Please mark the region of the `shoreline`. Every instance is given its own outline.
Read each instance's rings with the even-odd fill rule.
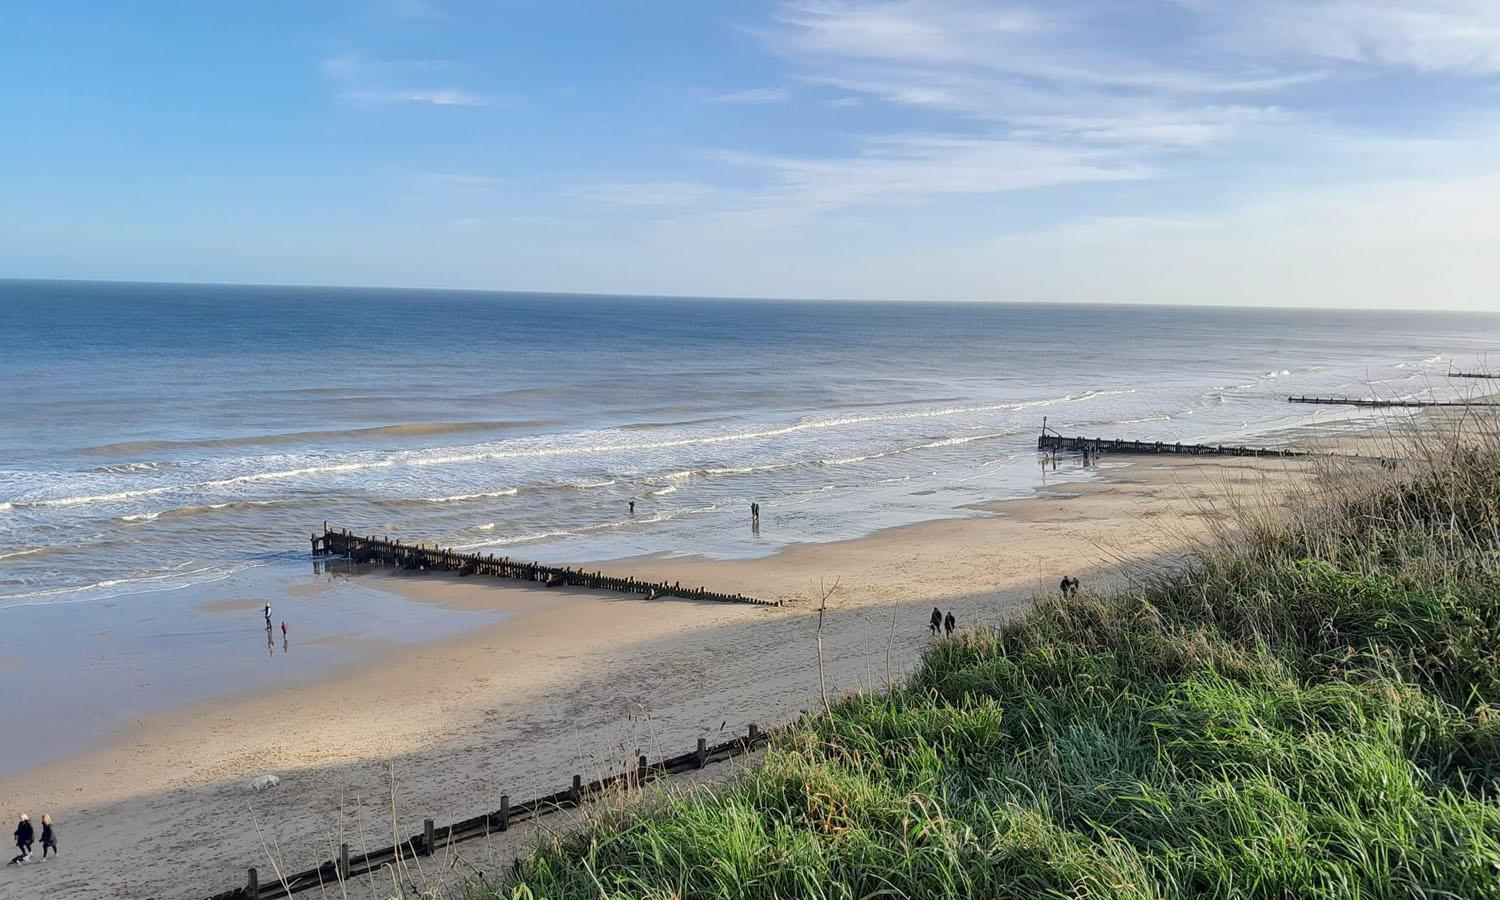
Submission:
[[[329,855],[322,836],[335,826],[379,835],[369,818],[395,800],[408,817],[452,820],[492,806],[494,795],[547,793],[575,772],[589,776],[611,770],[638,750],[654,756],[686,749],[696,737],[784,720],[819,703],[810,600],[820,579],[838,585],[826,633],[828,676],[839,693],[882,685],[889,648],[892,678],[907,673],[927,644],[926,613],[935,601],[956,612],[961,627],[1014,614],[1032,597],[1052,591],[1060,574],[1081,575],[1088,589],[1129,577],[1131,566],[1170,563],[1215,515],[1196,506],[1225,488],[1268,497],[1313,469],[1295,460],[1135,460],[1087,481],[1051,486],[1035,497],[986,503],[980,514],[901,526],[848,541],[793,545],[769,557],[739,560],[644,557],[611,562],[611,573],[706,583],[718,589],[785,598],[786,608],[613,596],[480,579],[373,571],[349,579],[421,607],[509,616],[502,621],[371,657],[300,682],[213,699],[147,716],[107,741],[0,780],[0,791],[21,809],[52,811],[64,838],[80,852],[66,864],[0,876],[89,898],[150,890],[162,897],[189,896],[187,885],[234,886],[252,863],[269,869],[249,814],[276,833],[288,868],[298,869]],[[155,856],[149,874],[110,860],[139,858],[170,834],[173,853]],[[248,793],[244,783],[263,773],[279,774],[283,784],[261,796]]]

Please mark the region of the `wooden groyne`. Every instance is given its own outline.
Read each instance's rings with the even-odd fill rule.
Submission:
[[[1371,398],[1325,397],[1291,396],[1287,402],[1307,404],[1341,405],[1363,407],[1390,408],[1394,407],[1417,408],[1452,407],[1477,407],[1500,406],[1500,401],[1431,401],[1409,400],[1390,400]]]
[[[453,572],[460,576],[481,575],[536,582],[549,586],[568,586],[596,590],[641,594],[652,598],[669,596],[687,599],[780,606],[780,600],[763,600],[742,595],[710,591],[703,587],[683,587],[681,583],[649,582],[634,578],[620,578],[576,568],[543,565],[535,562],[520,562],[506,558],[411,544],[329,528],[325,521],[323,534],[310,536],[313,557],[338,556],[359,563],[393,566],[415,571]]]
[[[272,876],[262,885],[258,868],[249,868],[246,885],[212,895],[208,900],[276,900],[306,891],[319,891],[322,896],[349,896],[342,891],[350,880],[374,874],[380,877],[388,890],[392,876],[384,870],[396,870],[398,879],[406,877],[401,871],[413,858],[429,856],[451,845],[504,832],[516,824],[580,806],[583,802],[612,792],[632,790],[663,777],[684,773],[743,755],[767,743],[770,735],[751,723],[746,735],[710,747],[705,738],[699,738],[693,750],[651,765],[646,756],[638,756],[633,769],[584,784],[581,775],[574,775],[570,786],[544,797],[512,803],[507,794],[498,796],[498,809],[445,826],[435,826],[432,819],[424,820],[423,831],[395,845],[353,856],[347,843],[340,845],[337,857],[309,870]]]
[[[1051,451],[1132,454],[1164,454],[1207,455],[1246,457],[1302,457],[1312,455],[1305,451],[1286,449],[1223,445],[1210,445],[1079,437],[1070,437],[1043,432],[1038,441],[1038,451]]]
[[[1452,378],[1481,379],[1500,379],[1500,374],[1481,372],[1448,371],[1447,377]]]

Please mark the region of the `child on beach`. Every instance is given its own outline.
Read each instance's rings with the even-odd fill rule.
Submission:
[[[41,840],[43,847],[43,860],[49,859],[49,849],[52,856],[56,856],[59,853],[52,821],[50,815],[44,814],[42,818],[42,829]]]
[[[27,814],[22,813],[19,817],[18,826],[14,834],[16,846],[20,852],[9,863],[13,865],[28,861],[31,855],[34,836],[34,831]]]

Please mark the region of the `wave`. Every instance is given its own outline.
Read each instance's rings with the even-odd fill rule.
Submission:
[[[167,461],[159,462],[135,462],[100,466],[90,470],[90,474],[129,474],[159,471],[176,467],[178,463]]]
[[[119,516],[120,521],[127,522],[135,522],[152,521],[158,518],[162,512],[152,512],[150,513],[134,514]]]
[[[432,497],[420,498],[419,502],[439,504],[485,499],[494,499],[504,497],[515,496],[518,492],[518,488],[512,487],[494,491],[479,492],[440,497]]]
[[[50,548],[42,547],[36,547],[0,553],[0,560],[6,559],[23,557],[45,553]]]
[[[344,473],[374,468],[387,468],[395,465],[395,460],[387,459],[370,462],[348,463],[255,473],[228,478],[181,484],[173,484],[109,493],[29,500],[12,500],[14,506],[30,508],[57,508],[123,501],[184,491],[198,491],[244,484],[290,479],[308,475]]]
[[[499,460],[564,457],[615,452],[636,452],[698,446],[709,446],[769,439],[793,434],[865,424],[925,420],[986,412],[1009,411],[1083,402],[1101,397],[1135,393],[1134,389],[1117,390],[1090,390],[1075,394],[1024,401],[944,407],[801,421],[784,425],[716,434],[692,435],[653,441],[588,443],[580,446],[553,446],[506,448],[480,447],[469,452],[432,454],[431,450],[411,451],[360,461],[304,466],[251,473],[225,478],[153,486],[126,490],[33,499],[12,499],[10,506],[37,508],[59,508],[125,501],[174,493],[194,493],[259,483],[390,468],[400,465],[424,467]],[[573,487],[587,489],[612,485],[613,480],[575,483]],[[388,426],[392,429],[424,429],[435,425]],[[668,477],[685,477],[698,471],[694,471]],[[728,474],[710,470],[705,474]],[[467,427],[478,423],[460,423]]]
[[[502,537],[455,547],[456,550],[473,550],[487,547],[506,546],[536,542],[556,538],[578,537],[597,532],[633,526],[654,524],[686,516],[712,512],[718,508],[718,504],[710,504],[705,506],[666,511],[649,516],[603,522],[571,528],[562,528]]]
[[[736,443],[778,437],[810,431],[846,427],[851,425],[931,419],[982,412],[1013,411],[1044,406],[1082,402],[1100,397],[1133,394],[1135,389],[1089,390],[1080,394],[1026,401],[960,406],[877,415],[848,416],[832,419],[807,420],[780,426],[720,434],[691,436],[657,441],[610,443],[516,449],[483,450],[409,459],[413,466],[434,466],[496,460],[558,457],[615,452],[631,452]]]
[[[677,488],[674,484],[663,488],[651,491],[646,495],[650,497],[661,497],[669,495],[676,492]]]
[[[204,566],[189,570],[190,563],[181,564],[169,572],[143,573],[128,577],[106,579],[88,584],[62,587],[10,594],[0,594],[0,606],[21,606],[49,602],[73,602],[157,591],[178,590],[224,580],[240,572],[267,565],[260,561],[223,566]],[[73,601],[51,600],[46,599],[63,597],[74,595]]]
[[[489,420],[491,421],[415,423],[342,429],[313,430],[220,438],[118,442],[84,448],[82,452],[89,455],[114,455],[172,450],[246,447],[390,437],[409,437],[542,427],[552,423],[541,420]],[[127,465],[147,465],[142,462]]]

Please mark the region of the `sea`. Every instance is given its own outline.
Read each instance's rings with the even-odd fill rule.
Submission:
[[[1289,394],[1455,399],[1482,391],[1487,382],[1447,378],[1450,368],[1479,369],[1500,349],[1500,315],[1136,306],[684,299],[445,291],[0,280],[0,607],[82,603],[212,585],[251,570],[306,570],[311,536],[325,525],[535,561],[599,561],[645,554],[691,554],[726,558],[768,554],[791,543],[834,541],[931,518],[989,514],[978,503],[1033,493],[1047,474],[1035,450],[1043,424],[1066,434],[1190,442],[1279,443],[1306,426],[1335,425],[1370,413],[1355,408],[1289,405]],[[750,503],[762,508],[760,528],[751,528]]]

